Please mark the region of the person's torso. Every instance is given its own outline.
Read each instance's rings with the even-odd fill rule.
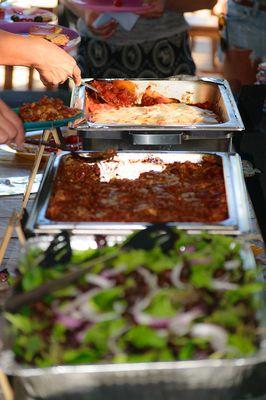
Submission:
[[[162,17],[158,18],[151,19],[145,18],[139,18],[135,25],[131,31],[127,31],[119,25],[115,34],[111,38],[107,39],[108,44],[121,45],[129,45],[135,43],[139,43],[148,41],[152,41],[173,36],[177,34],[186,30],[188,26],[182,14],[181,14],[175,12],[165,11]],[[81,34],[85,36],[94,37],[94,36],[88,29],[84,21],[80,19],[78,23],[78,28]]]

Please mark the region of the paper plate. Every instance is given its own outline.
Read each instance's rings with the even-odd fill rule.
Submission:
[[[22,22],[16,23],[10,22],[0,21],[0,29],[4,30],[8,32],[16,34],[20,34],[26,36],[29,34],[29,29],[34,26],[51,26],[50,24],[33,22]],[[64,50],[68,52],[73,50],[78,44],[80,42],[80,38],[79,34],[75,31],[71,29],[61,26],[62,30],[60,33],[67,35],[70,39],[66,46],[62,47]],[[57,25],[52,25],[55,26]]]
[[[2,149],[8,152],[13,153],[17,156],[26,159],[30,160],[34,160],[36,155],[37,150],[36,146],[30,144],[24,143],[22,147],[18,147],[15,143],[10,143],[12,144],[1,146],[3,147]],[[38,131],[40,132],[29,132],[26,136],[27,139],[41,139],[42,135],[42,131]],[[49,151],[45,148],[42,158],[42,161],[46,161],[50,156],[53,150]],[[68,146],[67,140],[68,136],[64,136],[64,137]],[[73,136],[75,135],[71,135],[69,136]],[[76,148],[73,149],[76,150]]]
[[[96,11],[103,12],[131,12],[135,13],[140,12],[144,10],[152,8],[152,5],[150,5],[144,4],[144,0],[122,0],[124,5],[120,6],[114,6],[113,4],[113,0],[71,0],[72,3],[84,8],[89,8]]]
[[[66,126],[69,122],[72,122],[81,117],[82,117],[83,113],[81,111],[80,113],[70,118],[63,119],[59,120],[45,121],[31,122],[27,122],[23,123],[25,131],[30,131],[43,130],[53,128]],[[15,108],[12,110],[18,114],[19,112],[19,108]]]
[[[18,7],[6,6],[4,4],[0,7],[4,12],[5,13],[2,19],[0,15],[0,21],[13,22],[15,22],[10,18],[14,15],[18,15],[21,18],[32,18],[32,19],[38,16],[46,15],[49,17],[49,21],[45,21],[45,23],[57,21],[57,16],[53,13],[52,12],[34,7],[28,8],[22,8]],[[19,22],[27,22],[25,21],[16,21],[16,23]]]

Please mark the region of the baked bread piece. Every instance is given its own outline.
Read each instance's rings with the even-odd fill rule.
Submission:
[[[62,32],[62,27],[58,26],[48,25],[35,25],[29,28],[29,34],[31,35],[35,35],[39,36],[44,37],[47,35],[54,34],[58,34]]]
[[[44,37],[45,39],[59,46],[66,46],[69,41],[69,37],[67,35],[63,34],[49,34]]]
[[[29,29],[30,36],[36,36],[41,37],[59,46],[66,46],[70,39],[67,35],[61,33],[63,29],[59,26],[34,26]]]

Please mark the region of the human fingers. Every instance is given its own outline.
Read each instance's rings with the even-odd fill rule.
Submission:
[[[1,136],[1,144],[5,144],[9,143],[15,139],[17,135],[17,130],[15,126],[16,125],[14,125],[2,115],[0,115],[0,122],[1,130],[0,128]]]
[[[100,27],[96,28],[91,27],[90,30],[96,35],[101,36],[105,36],[115,31],[117,27],[117,23],[113,21],[112,21],[105,24]]]
[[[3,130],[1,126],[0,131],[0,144],[7,144],[9,141],[9,137],[8,133],[4,130]]]
[[[79,86],[81,83],[81,73],[80,69],[77,64],[74,67],[72,76],[75,83],[75,84]]]
[[[22,121],[17,114],[8,107],[5,103],[1,101],[1,105],[0,109],[1,115],[6,122],[6,127],[9,123],[11,126],[9,125],[9,129],[11,129],[11,133],[12,139],[16,137],[16,142],[19,146],[23,143],[24,139],[24,129]]]
[[[39,73],[40,77],[40,79],[45,86],[56,86],[67,79],[71,73],[61,68],[58,69],[54,67],[55,68],[49,69],[37,69]]]

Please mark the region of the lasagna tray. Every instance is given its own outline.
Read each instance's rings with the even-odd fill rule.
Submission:
[[[224,80],[192,77],[176,77],[167,79],[96,79],[83,80],[96,88],[98,94],[83,85],[74,88],[72,93],[71,106],[82,109],[88,122],[77,125],[80,130],[103,128],[125,130],[143,130],[147,132],[157,130],[169,130],[230,131],[239,131],[244,129],[241,119],[228,83]]]
[[[53,234],[66,229],[75,234],[127,234],[156,222],[165,222],[172,226],[184,229],[199,230],[203,229],[213,232],[233,234],[250,231],[250,219],[246,204],[247,198],[239,156],[235,154],[192,152],[144,152],[123,151],[116,154],[113,158],[92,164],[74,159],[67,152],[51,156],[45,170],[41,185],[28,218],[26,229],[32,232]],[[98,154],[94,152],[84,152],[86,156]]]
[[[222,221],[228,219],[228,214],[222,164],[220,158],[214,155],[207,155],[197,162],[185,161],[164,162],[160,157],[147,157],[143,159],[132,159],[128,162],[116,156],[108,160],[92,164],[69,155],[62,160],[54,184],[46,216],[51,220],[58,221],[119,222],[141,222],[147,223],[180,221],[181,222],[193,222],[210,223]]]

